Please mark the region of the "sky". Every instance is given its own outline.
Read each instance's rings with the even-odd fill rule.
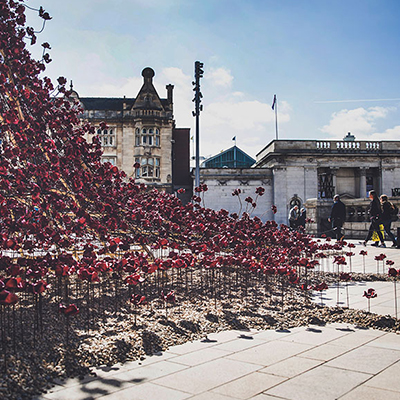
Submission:
[[[41,58],[40,43],[47,42],[51,45],[50,55],[52,60],[44,74],[54,81],[61,75],[68,79],[81,97],[135,97],[143,83],[141,72],[146,66],[155,69],[154,84],[161,98],[166,98],[166,84],[174,84],[174,115],[177,127],[189,127],[194,137],[195,131],[193,89],[194,61],[204,62],[204,78],[200,81],[204,107],[200,117],[200,155],[209,157],[233,146],[235,136],[237,146],[254,158],[272,140],[276,138],[275,113],[271,107],[275,93],[278,101],[278,139],[341,140],[349,131],[360,140],[400,140],[400,1],[396,0],[92,0],[26,0],[29,7],[43,7],[52,17],[38,37],[38,44],[29,48],[35,58]],[[27,10],[28,24],[39,30],[42,25],[35,12]]]

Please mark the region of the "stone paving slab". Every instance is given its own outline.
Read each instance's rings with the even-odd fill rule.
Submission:
[[[265,392],[267,394],[279,396],[285,399],[296,400],[325,400],[336,399],[362,384],[370,379],[373,375],[360,372],[344,370],[337,368],[333,368],[323,365],[295,377]]]
[[[97,369],[98,377],[89,377],[84,384],[73,378],[35,400],[123,400],[172,399],[213,400],[252,399],[256,400],[339,399],[349,400],[359,398],[388,400],[400,397],[400,335],[369,329],[363,329],[347,324],[335,323],[324,327],[314,326],[296,328],[279,332],[274,330],[245,332],[230,331],[213,334],[211,339],[185,344],[186,354],[182,354],[182,346],[177,346],[160,355],[110,368]],[[234,342],[247,343],[253,342],[252,348]],[[223,351],[219,347],[231,343]]]

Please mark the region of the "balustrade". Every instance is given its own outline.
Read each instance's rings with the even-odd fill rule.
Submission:
[[[381,142],[371,142],[349,141],[339,141],[335,142],[327,141],[316,141],[316,149],[322,151],[333,150],[346,152],[377,151],[381,150]]]
[[[392,188],[392,197],[400,197],[400,188]]]

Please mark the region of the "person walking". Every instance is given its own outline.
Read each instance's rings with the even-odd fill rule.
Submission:
[[[377,194],[374,189],[369,192],[369,197],[371,201],[369,207],[368,212],[371,223],[366,237],[363,243],[365,247],[367,243],[371,238],[375,230],[378,236],[381,243],[380,247],[386,247],[382,233],[380,229],[381,219],[382,214],[381,205]]]
[[[299,216],[299,208],[296,204],[289,212],[289,225],[291,229],[296,229],[297,227],[298,220]]]
[[[395,209],[392,203],[388,200],[388,196],[384,194],[380,196],[381,207],[382,209],[381,223],[384,227],[385,232],[392,241],[392,247],[397,247],[396,239],[394,235],[391,231],[392,215],[394,209]]]
[[[300,211],[300,212],[297,223],[297,227],[302,229],[305,230],[306,222],[306,208],[304,207],[302,207]]]
[[[328,220],[332,225],[332,229],[336,237],[337,241],[342,240],[344,236],[342,233],[342,227],[345,221],[346,215],[346,208],[344,203],[340,200],[340,196],[337,194],[333,197],[334,202],[332,206],[330,216]]]

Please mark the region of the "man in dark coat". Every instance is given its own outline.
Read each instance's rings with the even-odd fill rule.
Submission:
[[[340,197],[339,195],[335,195],[334,198],[334,204],[332,205],[330,217],[329,217],[328,221],[332,223],[332,227],[333,231],[335,234],[338,241],[342,239],[344,237],[342,234],[342,227],[346,217],[346,208],[343,202],[341,202]]]

